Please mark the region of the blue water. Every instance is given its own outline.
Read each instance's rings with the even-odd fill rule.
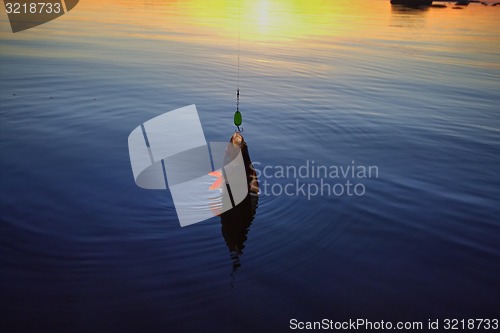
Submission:
[[[271,16],[297,19],[298,30],[270,25],[260,32],[247,21],[241,29],[240,80],[244,133],[252,159],[259,167],[302,166],[308,161],[327,166],[369,165],[378,167],[378,177],[358,180],[367,188],[363,196],[262,195],[239,258],[231,257],[218,217],[181,229],[169,191],[142,190],[134,184],[126,142],[130,132],[147,119],[186,105],[196,103],[207,141],[226,141],[231,135],[237,81],[236,30],[223,28],[235,19],[236,5],[202,14],[211,4],[193,1],[169,3],[133,1],[79,4],[70,14],[34,29],[13,35],[2,14],[0,53],[0,215],[0,329],[5,332],[42,331],[287,332],[291,317],[308,322],[328,318],[337,321],[360,318],[389,321],[455,318],[497,318],[500,307],[500,176],[500,8],[473,4],[460,11],[450,7],[419,10],[391,7],[388,1],[340,1],[316,12],[305,5],[286,14],[270,12]],[[296,179],[268,178],[269,184],[285,184]],[[305,180],[310,185],[319,179]]]

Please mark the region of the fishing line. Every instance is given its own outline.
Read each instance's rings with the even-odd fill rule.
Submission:
[[[239,106],[240,84],[240,51],[241,29],[241,0],[239,0],[238,3],[238,36],[237,59],[237,80],[236,103],[236,111],[234,115],[234,123],[237,128],[238,133],[239,132],[240,132],[244,129],[240,129],[240,127],[242,123],[242,116],[239,110]]]

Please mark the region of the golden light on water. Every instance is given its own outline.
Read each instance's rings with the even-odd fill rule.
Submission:
[[[193,0],[185,3],[185,10],[178,12],[181,16],[176,18],[177,23],[182,26],[187,22],[193,23],[191,27],[199,33],[210,32],[221,37],[233,37],[239,33],[242,39],[252,41],[290,40],[308,35],[315,35],[325,33],[324,29],[328,21],[328,15],[324,14],[328,12],[328,2],[315,0],[310,1],[300,0],[291,1],[283,0],[260,0],[254,1],[250,0],[234,1],[230,2],[222,0],[202,1]],[[170,12],[169,7],[174,4],[166,2],[160,12]]]
[[[392,32],[398,39],[406,26],[412,29],[426,28],[429,32],[427,21],[439,22],[435,30],[442,30],[451,24],[482,24],[493,20],[476,20],[473,14],[481,9],[481,15],[498,15],[497,8],[470,5],[466,10],[438,9],[433,8],[423,11],[407,11],[399,12],[390,6],[389,1],[372,1],[340,0],[336,1],[314,0],[186,0],[147,1],[113,0],[104,2],[97,0],[80,1],[75,11],[43,27],[32,31],[42,33],[44,29],[51,29],[62,34],[64,30],[59,27],[65,23],[77,24],[82,27],[76,32],[83,35],[102,34],[112,35],[121,27],[125,27],[129,36],[151,39],[187,41],[198,43],[232,44],[240,36],[242,42],[290,43],[300,41],[301,43],[326,37],[391,39]],[[5,17],[3,17],[2,29],[7,31]],[[458,20],[456,16],[464,16],[464,20]],[[404,28],[395,31],[395,27]],[[491,29],[496,27],[485,27]]]
[[[492,54],[499,52],[498,36],[488,31],[498,31],[500,21],[491,18],[499,15],[499,10],[490,6],[470,5],[466,10],[452,10],[451,6],[443,9],[431,8],[421,11],[401,10],[390,5],[388,0],[340,0],[336,1],[314,0],[169,0],[162,1],[112,0],[104,2],[97,0],[86,0],[79,3],[75,10],[58,19],[20,34],[10,34],[6,17],[2,16],[2,37],[19,40],[47,40],[58,38],[77,39],[81,42],[102,43],[103,47],[119,44],[123,49],[132,48],[137,41],[153,40],[158,41],[158,48],[167,47],[164,42],[171,41],[235,50],[239,39],[249,61],[251,51],[256,50],[261,55],[252,60],[267,63],[272,54],[282,53],[307,55],[310,50],[348,48],[354,45],[377,45],[377,49],[368,47],[364,52],[378,52],[379,48],[402,49],[410,55],[450,48],[463,49],[463,43],[473,47],[478,43],[488,44]],[[29,43],[14,45],[6,52],[29,52]],[[480,36],[467,34],[469,27],[480,27],[485,33]],[[433,44],[432,40],[439,35],[440,40],[447,43]],[[463,34],[451,33],[447,36],[446,31],[463,31]],[[430,41],[418,46],[417,40]],[[282,67],[290,67],[291,63],[285,62]],[[324,66],[330,64],[318,63],[313,66]],[[358,53],[353,53],[352,57],[357,57]]]
[[[108,2],[104,4],[92,0],[86,2],[82,9],[93,7],[94,12],[99,6],[107,7],[102,11],[108,11],[114,7],[115,15],[113,20],[139,26],[139,30],[131,34],[142,34],[142,30],[146,28],[154,31],[150,31],[143,37],[156,38],[181,39],[187,36],[198,36],[201,42],[205,36],[222,38],[217,42],[224,43],[226,38],[233,42],[235,37],[240,36],[242,40],[251,41],[278,41],[282,42],[291,41],[309,36],[328,35],[334,35],[341,31],[356,27],[362,15],[343,15],[358,7],[346,1],[340,1],[334,4],[330,1],[316,0],[243,0],[239,1],[213,0],[204,1],[200,0],[174,1],[145,1],[142,8],[134,8],[132,13],[126,2],[120,1]],[[167,31],[170,35],[161,35]],[[115,8],[120,8],[118,13]]]

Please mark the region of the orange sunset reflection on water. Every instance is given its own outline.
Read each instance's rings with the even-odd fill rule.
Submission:
[[[352,34],[356,36],[367,36],[379,34],[385,23],[390,26],[398,16],[409,25],[439,20],[439,26],[452,28],[459,24],[465,28],[470,24],[483,25],[487,28],[498,28],[499,24],[494,24],[483,16],[491,18],[500,18],[500,9],[472,4],[464,10],[451,10],[452,4],[445,8],[430,8],[423,10],[407,10],[392,6],[385,0],[364,1],[291,0],[249,0],[233,1],[215,0],[159,1],[143,1],[139,7],[136,1],[109,1],[105,3],[95,0],[87,0],[79,5],[80,15],[74,13],[76,19],[85,14],[95,16],[96,20],[87,23],[106,23],[125,24],[135,26],[140,30],[151,29],[147,35],[161,38],[162,32],[185,34],[197,34],[205,36],[234,38],[240,30],[242,39],[253,41],[290,41],[311,36],[332,36]],[[456,17],[461,17],[465,20],[461,22]],[[378,21],[376,26],[372,21]],[[379,29],[366,29],[376,27]]]
[[[414,10],[391,6],[388,0],[375,0],[371,1],[355,0],[326,1],[322,0],[248,0],[234,1],[212,0],[158,1],[112,1],[86,0],[79,3],[75,10],[57,20],[20,34],[10,34],[6,18],[2,16],[2,38],[22,40],[40,40],[63,37],[76,39],[80,42],[101,43],[106,47],[117,45],[133,47],[138,41],[158,41],[154,48],[166,47],[165,42],[178,42],[221,49],[221,57],[226,56],[224,50],[235,50],[239,42],[246,55],[246,59],[252,61],[252,52],[260,54],[253,59],[259,62],[272,61],[264,56],[291,51],[306,56],[309,51],[349,48],[351,44],[403,49],[408,50],[408,54],[414,54],[413,49],[438,51],[451,48],[453,52],[463,47],[463,52],[474,52],[475,48],[488,49],[494,57],[500,53],[499,33],[500,27],[500,6],[495,7],[472,4],[463,10],[453,10],[450,3],[447,8],[428,8],[424,10]],[[418,45],[420,41],[426,41],[425,47]],[[292,66],[289,62],[282,62],[282,66]],[[431,43],[438,36],[440,43]],[[15,44],[14,49],[24,47]],[[5,51],[13,54],[13,48]],[[325,62],[315,65],[326,66]],[[367,53],[374,49],[368,47]]]
[[[358,30],[357,26],[364,20],[363,7],[355,2],[341,1],[335,3],[321,0],[257,0],[225,1],[221,0],[203,1],[198,0],[184,1],[143,1],[139,7],[136,2],[120,1],[110,1],[103,3],[99,1],[89,0],[79,4],[79,13],[73,15],[73,19],[85,21],[98,31],[98,23],[102,28],[108,25],[129,25],[137,28],[130,32],[130,36],[142,36],[146,38],[181,40],[194,37],[201,41],[216,38],[218,43],[231,42],[240,35],[241,39],[247,41],[286,42],[309,36],[339,35],[346,30]],[[91,15],[95,20],[88,19]]]
[[[482,26],[486,29],[498,29],[500,25],[484,17],[500,19],[500,9],[470,4],[466,10],[451,10],[451,4],[445,9],[431,8],[424,10],[400,10],[391,6],[387,0],[364,1],[288,0],[251,0],[229,1],[224,0],[148,1],[123,1],[113,0],[104,2],[97,0],[80,1],[77,10],[42,28],[53,30],[76,21],[80,29],[70,32],[78,35],[93,34],[114,34],[114,30],[120,30],[126,25],[129,36],[186,41],[187,40],[213,43],[215,39],[218,44],[233,43],[239,35],[242,41],[283,43],[314,40],[318,37],[379,38],[386,39],[391,38],[391,29],[398,26],[405,28],[416,29],[423,26],[435,25],[436,33],[445,28],[455,28],[459,25],[466,30],[468,25]],[[6,30],[6,19],[3,15],[2,30]],[[404,33],[404,29],[398,29],[397,33]]]

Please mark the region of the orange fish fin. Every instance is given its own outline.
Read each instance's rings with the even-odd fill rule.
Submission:
[[[222,176],[218,178],[209,188],[209,190],[215,190],[221,187],[222,186],[223,178]]]
[[[211,171],[213,172],[209,172],[208,175],[215,177],[219,177],[217,178],[221,177],[222,173],[221,175],[221,171]]]

